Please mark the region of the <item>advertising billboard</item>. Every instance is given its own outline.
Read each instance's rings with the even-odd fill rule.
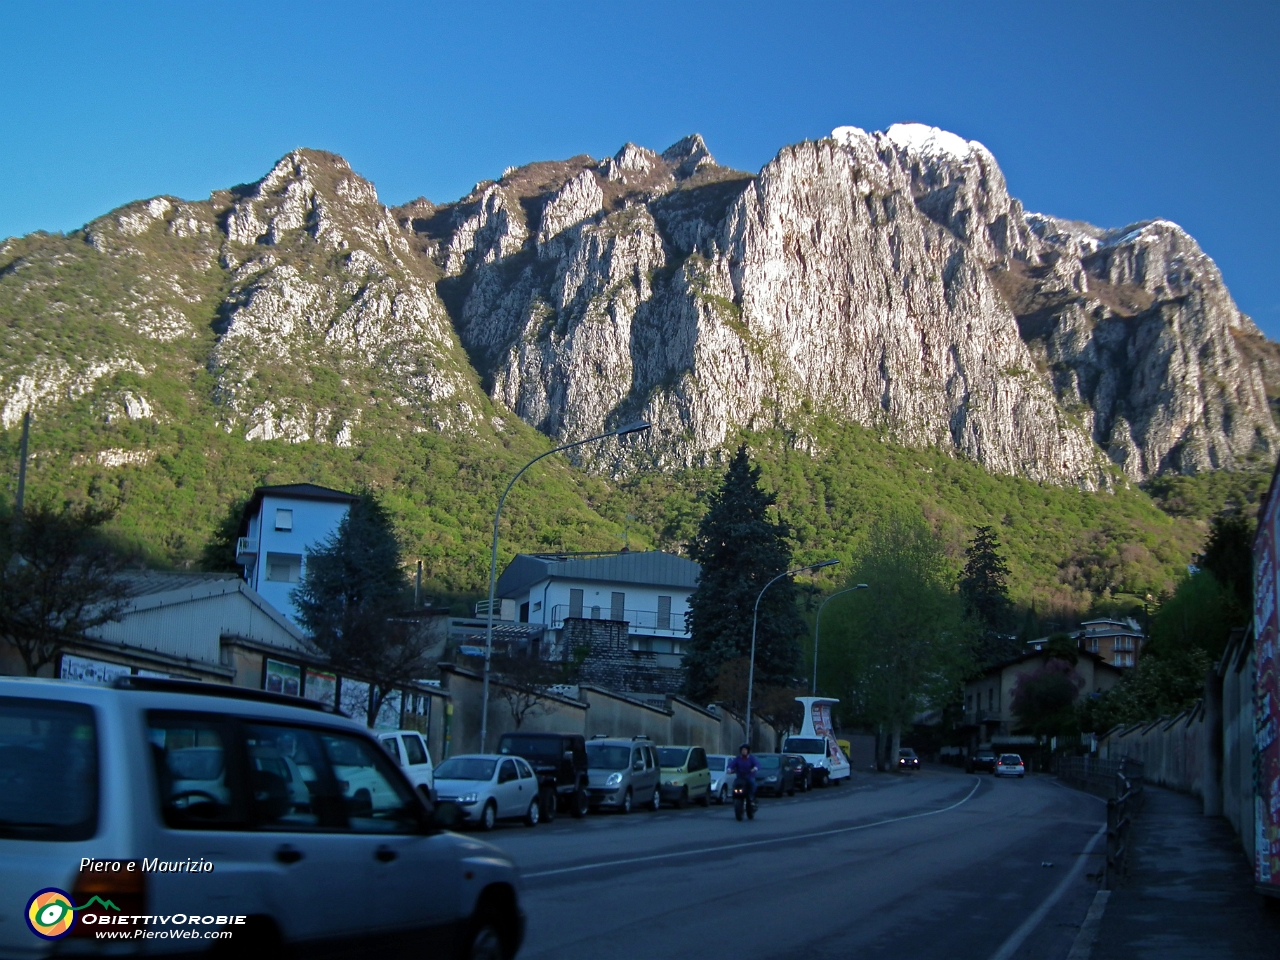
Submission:
[[[1280,598],[1277,579],[1277,546],[1280,541],[1280,493],[1274,480],[1260,516],[1254,545],[1254,627],[1256,668],[1254,710],[1255,882],[1269,893],[1280,896],[1280,738],[1276,735],[1280,724],[1280,672],[1277,668],[1276,649],[1280,631]]]

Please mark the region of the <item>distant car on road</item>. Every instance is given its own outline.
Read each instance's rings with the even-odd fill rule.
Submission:
[[[536,826],[541,820],[538,783],[531,767],[523,758],[488,754],[452,756],[437,768],[436,789],[440,804],[451,803],[458,805],[466,822],[479,826],[484,831],[492,830],[499,819],[523,818],[527,826]]]
[[[920,762],[918,757],[912,748],[906,747],[899,749],[899,753],[897,765],[899,770],[914,771],[918,771],[920,767]]]
[[[727,804],[731,799],[733,775],[726,773],[727,764],[734,758],[726,755],[708,755],[707,760],[711,776],[710,793],[717,804]]]
[[[802,755],[784,754],[783,763],[784,767],[790,779],[788,794],[793,794],[797,789],[801,792],[806,792],[812,788],[812,768]]]
[[[1025,774],[1025,767],[1021,755],[1005,753],[998,757],[993,773],[997,777],[1014,777],[1023,778]]]
[[[970,773],[985,772],[994,772],[997,760],[996,754],[990,750],[979,750],[970,758],[966,766],[966,771]]]
[[[661,799],[683,809],[691,801],[696,801],[705,807],[709,805],[711,777],[704,748],[693,746],[664,746],[657,749],[661,771],[661,782],[660,787]]]

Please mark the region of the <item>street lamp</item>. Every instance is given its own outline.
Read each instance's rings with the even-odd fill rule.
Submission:
[[[813,678],[811,695],[816,697],[816,685],[818,669],[818,657],[819,629],[821,613],[827,602],[843,594],[868,588],[868,584],[862,583],[855,586],[838,591],[826,597],[819,608],[815,620],[814,655]]]
[[[482,710],[480,740],[480,752],[484,754],[487,744],[487,718],[489,703],[489,694],[493,631],[493,608],[495,600],[497,554],[501,510],[507,496],[519,477],[534,464],[547,456],[596,441],[649,430],[651,423],[642,420],[628,424],[608,432],[556,447],[543,453],[526,463],[513,477],[500,497],[494,520],[491,553],[485,650],[484,656]]]
[[[754,606],[749,671],[745,730],[748,744],[752,739],[752,730],[751,723],[754,676],[754,668],[759,604],[764,594],[771,585],[781,579],[806,570],[815,570],[839,564],[839,559],[829,559],[818,563],[803,566],[787,571],[776,576],[764,585],[758,596]]]

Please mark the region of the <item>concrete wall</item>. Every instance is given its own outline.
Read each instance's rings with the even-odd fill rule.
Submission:
[[[654,707],[637,700],[590,685],[584,684],[579,686],[579,698],[588,705],[584,733],[588,739],[597,735],[624,737],[647,736],[656,743],[671,743],[672,711]]]
[[[1203,708],[1198,705],[1170,719],[1163,719],[1150,723],[1134,725],[1112,732],[1099,746],[1099,754],[1105,759],[1130,758],[1144,763],[1144,778],[1146,782],[1201,796],[1204,771],[1205,730]]]
[[[723,723],[719,717],[689,701],[677,696],[668,697],[668,708],[671,712],[669,744],[702,746],[710,754],[720,753]]]
[[[452,705],[447,748],[442,740],[441,756],[475,753],[480,751],[481,711],[483,700],[483,678],[479,672],[445,663],[440,667],[443,676],[442,685]],[[583,733],[586,723],[587,704],[560,697],[547,696],[536,708],[525,715],[519,729],[532,732]],[[517,729],[510,707],[497,682],[491,678],[486,750],[494,750],[502,734]]]

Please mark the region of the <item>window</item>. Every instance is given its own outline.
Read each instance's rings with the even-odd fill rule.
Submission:
[[[1087,643],[1087,648],[1088,652],[1099,653],[1099,642],[1097,638],[1090,638]]]
[[[517,775],[515,766],[512,760],[508,759],[503,761],[499,771],[498,780],[499,784],[510,782],[517,779]]]
[[[292,554],[267,553],[267,581],[297,583],[300,579],[302,559],[300,555]]]
[[[247,797],[240,769],[228,759],[233,756],[230,724],[225,719],[152,711],[147,714],[148,733],[163,820],[171,828],[189,830],[245,829],[248,820]]]
[[[611,592],[610,619],[614,621],[620,621],[625,620],[625,593],[621,592]]]
[[[348,814],[343,795],[345,785],[337,780],[326,762],[320,738],[312,730],[267,724],[245,726],[245,735],[254,818],[259,828],[271,831],[303,831],[321,829],[345,829],[348,825]],[[394,749],[395,738],[381,741],[387,749]]]
[[[348,829],[363,833],[412,833],[419,829],[417,800],[412,791],[395,775],[386,754],[361,737],[328,731],[316,731],[340,791],[338,798],[346,815]]]
[[[428,755],[425,747],[420,737],[415,735],[405,735],[403,739],[404,747],[409,765],[418,765],[428,762]]]
[[[993,712],[995,708],[995,696],[994,687],[988,690],[988,711]]]
[[[656,628],[660,629],[671,629],[671,602],[672,598],[669,596],[658,596],[658,603]]]
[[[570,595],[569,612],[568,616],[571,618],[581,618],[583,614],[584,591],[581,589],[570,589]]]
[[[690,770],[696,772],[707,768],[706,756],[703,748],[694,748],[691,754],[690,763]]]
[[[0,698],[0,769],[3,773],[4,790],[0,790],[0,839],[47,841],[75,841],[88,839],[96,833],[98,818],[98,774],[96,732],[93,709],[85,705],[41,699]]]
[[[596,620],[601,619],[601,608],[598,604],[591,607],[591,619]]]
[[[1134,666],[1134,657],[1133,653],[1117,653],[1115,656],[1115,666]]]
[[[532,612],[537,612],[541,611],[542,607],[542,602],[538,601],[533,603]]]
[[[528,624],[529,620],[530,606],[529,602],[525,602],[519,605],[519,622]]]
[[[516,761],[519,773],[520,779],[531,779],[533,776],[532,770],[523,759],[517,759]]]
[[[397,739],[394,737],[388,737],[381,740],[383,746],[397,763],[401,762],[400,752]]]
[[[1132,651],[1134,648],[1134,642],[1133,638],[1125,637],[1119,637],[1114,640],[1114,650],[1119,651]]]
[[[277,509],[275,519],[275,530],[281,532],[291,532],[293,528],[293,513],[292,509]]]

